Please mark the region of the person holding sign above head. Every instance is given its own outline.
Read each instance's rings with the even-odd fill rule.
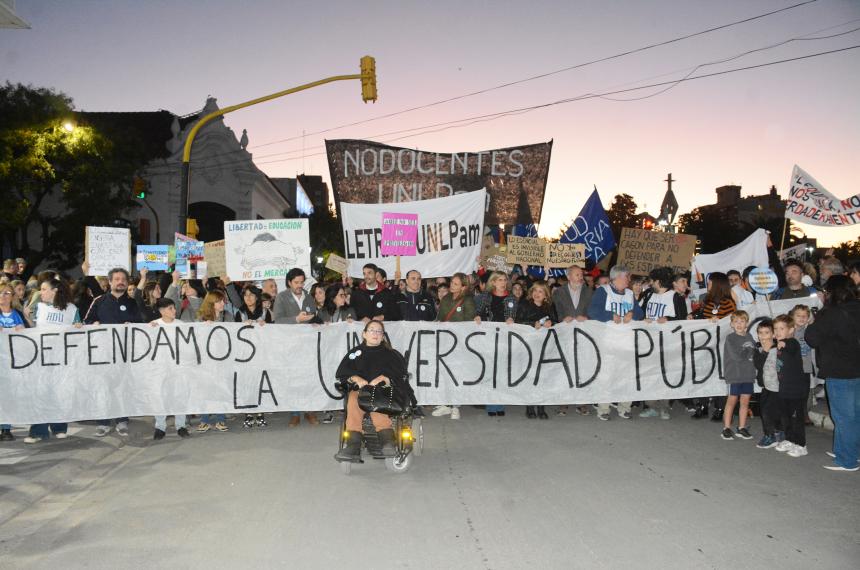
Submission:
[[[35,327],[39,328],[51,326],[69,326],[82,327],[82,322],[77,308],[71,301],[71,293],[67,283],[57,279],[50,279],[41,283],[40,290],[40,301],[34,305],[32,316]],[[49,438],[51,431],[57,439],[65,439],[67,435],[68,423],[54,423],[52,424],[36,424],[31,426],[29,436],[23,441],[30,444],[37,443]]]
[[[634,320],[640,321],[645,317],[642,309],[637,303],[633,291],[629,288],[630,278],[629,270],[623,266],[614,266],[610,271],[608,284],[600,286],[594,291],[588,313],[590,319],[602,322],[613,322],[617,324],[627,324]],[[623,419],[631,419],[630,413],[632,402],[618,402],[617,407],[618,415]],[[598,419],[607,422],[610,418],[610,403],[599,403],[598,408]]]
[[[475,296],[476,315],[474,321],[479,324],[484,320],[492,322],[503,322],[507,324],[513,324],[518,302],[516,297],[508,290],[508,277],[505,273],[493,271],[487,280],[485,291]],[[486,409],[489,416],[505,416],[505,410],[503,405],[488,405]]]
[[[0,286],[0,329],[6,331],[10,330],[19,331],[29,327],[29,325],[23,313],[14,301],[14,291],[11,285],[3,282]],[[0,427],[0,441],[10,441],[16,439],[11,431],[11,425],[3,423]]]
[[[543,281],[531,285],[524,298],[518,304],[515,319],[515,323],[531,326],[538,330],[542,328],[549,328],[559,320],[552,302],[549,288]],[[526,406],[526,414],[529,419],[539,418],[544,420],[549,419],[544,406]]]
[[[436,317],[436,311],[434,299],[422,288],[422,278],[420,273],[416,270],[411,270],[406,273],[406,288],[402,293],[398,293],[396,297],[396,302],[400,312],[401,320],[406,321],[433,321]]]
[[[386,288],[384,282],[377,279],[377,268],[374,264],[370,263],[363,266],[363,280],[360,285],[352,290],[351,299],[351,305],[355,310],[357,319],[367,322],[371,320],[390,320],[391,315],[398,312],[393,294],[390,290]]]
[[[438,314],[436,320],[440,322],[472,322],[476,315],[475,304],[473,296],[469,290],[469,279],[464,273],[457,273],[450,279],[448,294],[440,297]],[[441,405],[434,408],[432,415],[438,417],[450,414],[452,420],[460,420],[460,406],[453,406]]]
[[[150,325],[154,326],[175,327],[178,323],[176,316],[177,312],[175,303],[171,298],[157,299],[156,308],[161,316],[158,319],[151,321]],[[155,423],[153,439],[157,441],[165,437],[167,428],[166,423],[167,415],[154,416]],[[178,436],[184,439],[191,436],[188,430],[187,419],[185,415],[176,415],[174,423]]]
[[[196,321],[196,315],[200,308],[205,291],[197,280],[191,280],[181,281],[179,271],[174,271],[171,275],[173,282],[169,285],[164,297],[174,300],[177,307],[178,314],[177,318],[181,321],[190,323]]]
[[[147,281],[148,271],[146,268],[140,268],[140,280],[132,295],[138,306],[142,318],[144,322],[150,322],[159,318],[160,315],[156,306],[158,300],[162,298],[162,291],[158,281]]]
[[[129,273],[124,268],[114,268],[107,273],[110,292],[95,298],[83,321],[89,325],[138,323],[142,322],[138,307],[134,300],[127,295],[127,288],[129,280]],[[128,437],[128,417],[116,418],[116,433],[122,437]],[[95,437],[104,437],[111,431],[111,419],[100,419]]]

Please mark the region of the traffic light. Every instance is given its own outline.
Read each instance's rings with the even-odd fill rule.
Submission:
[[[146,198],[146,193],[147,185],[145,180],[139,176],[135,176],[133,183],[133,192],[135,197],[142,200]]]
[[[643,221],[643,228],[647,230],[652,230],[654,225],[654,221],[649,218],[644,218]]]
[[[369,101],[375,102],[377,98],[376,71],[375,66],[375,59],[371,56],[363,56],[360,61],[362,92],[362,98],[365,103]]]
[[[187,218],[186,223],[186,230],[185,235],[196,239],[199,233],[199,227],[195,219],[191,218]]]

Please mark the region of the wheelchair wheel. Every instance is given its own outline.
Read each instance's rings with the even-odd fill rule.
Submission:
[[[423,452],[424,442],[424,437],[423,422],[421,418],[415,418],[413,421],[413,425],[412,430],[414,435],[413,452],[415,456],[421,456]]]
[[[393,457],[385,458],[385,466],[390,471],[397,474],[402,474],[408,471],[412,463],[412,454],[407,454],[404,458]]]
[[[340,461],[339,464],[341,472],[345,475],[350,475],[351,473],[352,462],[346,461]]]

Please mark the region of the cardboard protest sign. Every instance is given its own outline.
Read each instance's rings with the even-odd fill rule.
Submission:
[[[112,268],[121,268],[131,271],[131,251],[130,230],[126,228],[87,226],[85,230],[85,259],[89,266],[88,276],[106,276]]]
[[[168,258],[169,260],[169,246],[165,245],[138,245],[136,249],[136,268],[139,272],[142,268],[151,271],[167,271],[169,267]]]
[[[206,242],[204,246],[204,258],[207,265],[207,274],[211,277],[218,277],[227,276],[226,268],[225,247],[225,240],[219,240],[211,242]]]
[[[860,223],[860,194],[856,194],[848,198],[841,200],[827,190],[816,180],[796,164],[792,172],[789,196],[786,204],[785,217],[800,222],[819,226],[832,227],[851,225]]]
[[[489,225],[540,222],[552,147],[552,142],[476,152],[431,152],[391,146],[365,140],[327,140],[326,145],[332,187],[340,218],[341,203],[370,204],[414,202],[445,197],[482,188],[487,188],[488,198],[485,223]]]
[[[543,266],[546,260],[546,242],[540,238],[509,236],[507,240],[506,258],[509,263],[529,265]]]
[[[457,272],[472,272],[480,256],[486,193],[482,190],[455,195],[451,197],[398,204],[341,204],[341,221],[344,233],[344,246],[345,256],[349,263],[349,276],[361,278],[363,265],[373,263],[382,268],[391,276],[395,275],[397,257],[382,255],[382,212],[417,214],[420,221],[417,231],[416,256],[405,258],[407,264],[403,271],[417,270],[425,277],[449,276]]]
[[[330,270],[343,275],[347,275],[348,269],[348,263],[346,259],[336,254],[332,253],[328,257],[325,267]]]
[[[551,268],[567,268],[575,265],[581,267],[585,267],[585,245],[581,243],[547,243],[546,260],[543,266]]]
[[[506,255],[501,250],[498,244],[496,244],[491,236],[485,236],[483,240],[482,245],[480,264],[486,269],[492,271],[499,271],[508,273],[513,270],[513,266],[507,263]]]
[[[418,220],[418,214],[382,212],[382,233],[381,254],[389,256],[417,256],[417,242]]]
[[[661,232],[630,228],[622,228],[617,264],[627,267],[635,275],[647,275],[652,269],[660,267],[670,267],[676,272],[686,271],[695,252],[696,236],[692,235]]]
[[[307,276],[311,276],[309,232],[308,219],[276,219],[270,220],[224,221],[227,276],[234,281],[264,280],[271,278],[282,278],[294,267],[301,268]]]

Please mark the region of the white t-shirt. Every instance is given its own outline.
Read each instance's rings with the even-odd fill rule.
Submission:
[[[182,322],[177,319],[174,319],[173,321],[169,323],[166,322],[161,318],[154,320],[153,322],[160,326],[175,326],[180,322]]]
[[[631,289],[626,289],[623,293],[619,294],[614,291],[610,285],[602,285],[606,293],[606,299],[605,310],[623,317],[634,308],[635,299]]]
[[[665,317],[670,319],[676,317],[674,302],[675,290],[667,290],[666,292],[659,294],[655,292],[648,299],[645,309],[645,318],[654,320]]]
[[[743,311],[746,307],[755,303],[755,299],[752,293],[739,285],[734,285],[731,289],[736,299],[736,308]]]
[[[50,304],[40,302],[35,305],[35,326],[38,327],[53,325],[66,326],[71,326],[80,321],[77,307],[70,303],[65,310],[61,310]]]

